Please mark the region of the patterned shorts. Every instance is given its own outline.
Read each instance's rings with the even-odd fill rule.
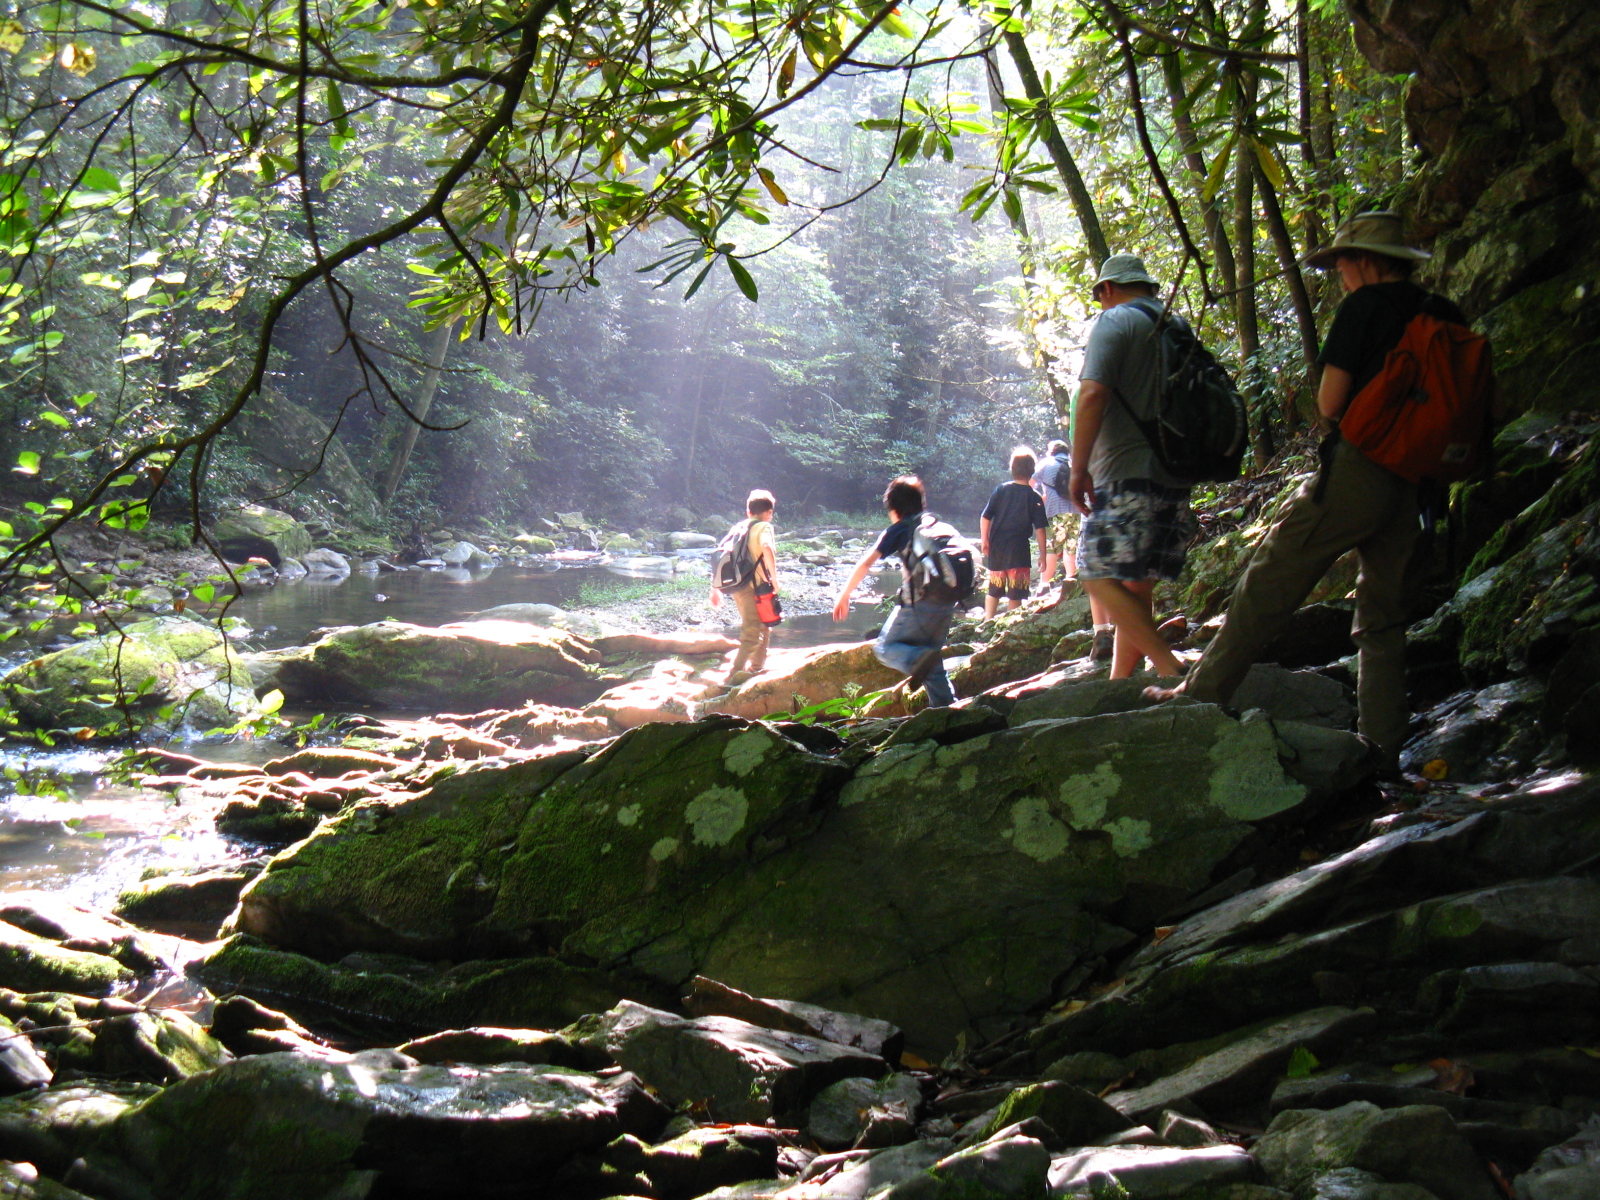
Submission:
[[[1198,530],[1198,523],[1189,506],[1187,489],[1166,488],[1146,480],[1125,480],[1094,492],[1092,512],[1084,522],[1078,545],[1078,579],[1115,579],[1132,582],[1177,579],[1184,565],[1187,549]]]
[[[1050,516],[1047,528],[1047,547],[1049,552],[1058,556],[1074,551],[1081,531],[1082,515],[1075,512]]]

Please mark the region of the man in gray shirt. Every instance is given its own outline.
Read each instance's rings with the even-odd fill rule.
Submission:
[[[1073,427],[1070,499],[1086,515],[1078,546],[1078,578],[1117,628],[1110,678],[1127,678],[1146,657],[1159,676],[1180,676],[1182,668],[1154,623],[1152,596],[1157,581],[1177,579],[1197,525],[1188,503],[1189,487],[1165,471],[1136,419],[1149,421],[1157,412],[1163,375],[1156,318],[1147,311],[1157,287],[1138,256],[1121,254],[1108,257],[1090,294],[1103,311],[1096,320],[1087,345]],[[1165,319],[1183,321],[1175,313]]]

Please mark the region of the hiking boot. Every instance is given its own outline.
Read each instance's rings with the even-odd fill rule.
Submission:
[[[922,687],[927,678],[937,664],[941,661],[942,651],[937,647],[930,647],[917,659],[907,677],[906,688],[908,693]]]
[[[1108,663],[1113,659],[1115,630],[1095,630],[1093,643],[1089,657],[1091,662],[1098,663]]]

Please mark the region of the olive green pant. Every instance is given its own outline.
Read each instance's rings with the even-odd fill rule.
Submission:
[[[1359,728],[1394,763],[1405,739],[1409,717],[1404,675],[1404,638],[1409,611],[1404,584],[1406,567],[1419,533],[1417,488],[1341,441],[1335,445],[1321,500],[1315,498],[1315,479],[1302,486],[1255,554],[1231,597],[1222,627],[1188,675],[1185,692],[1198,699],[1227,704],[1264,647],[1280,633],[1320,579],[1341,555],[1355,548],[1360,562],[1352,636],[1359,650],[1358,687]]]
[[[765,665],[770,637],[770,628],[761,622],[757,609],[757,600],[753,585],[746,585],[731,593],[741,617],[740,645],[730,669],[730,673],[746,670],[758,671]]]

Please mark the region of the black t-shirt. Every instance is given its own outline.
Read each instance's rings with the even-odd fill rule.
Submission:
[[[1319,358],[1321,364],[1334,366],[1350,372],[1353,377],[1352,397],[1377,375],[1387,355],[1399,342],[1408,324],[1426,307],[1441,319],[1467,324],[1467,320],[1458,307],[1444,297],[1432,294],[1411,281],[1392,281],[1363,286],[1347,296],[1338,308]]]
[[[981,515],[991,522],[990,536],[992,540],[1026,540],[1032,531],[1045,528],[1048,522],[1043,498],[1030,484],[1011,481],[998,486],[991,495]]]
[[[921,520],[922,514],[918,513],[893,523],[883,531],[874,547],[875,551],[881,560],[903,553],[910,543],[913,532]]]

